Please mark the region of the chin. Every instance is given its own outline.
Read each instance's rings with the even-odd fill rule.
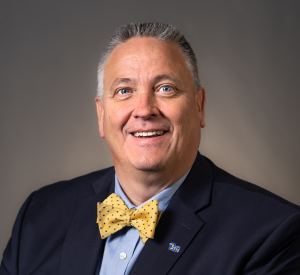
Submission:
[[[142,171],[158,171],[164,169],[165,165],[165,161],[161,161],[163,160],[161,158],[153,157],[142,157],[137,160],[132,162],[132,164],[135,168],[136,169]]]

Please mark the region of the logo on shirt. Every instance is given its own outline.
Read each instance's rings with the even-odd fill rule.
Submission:
[[[176,246],[176,244],[175,243],[171,243],[170,242],[168,250],[169,249],[170,251],[177,252],[177,254],[180,250],[180,246]]]

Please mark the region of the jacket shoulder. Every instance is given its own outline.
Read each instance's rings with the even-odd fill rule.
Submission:
[[[34,198],[48,201],[49,200],[60,200],[64,199],[71,200],[76,200],[84,198],[91,196],[95,194],[95,189],[94,191],[93,183],[108,173],[114,171],[114,167],[109,167],[104,169],[92,172],[88,174],[84,175],[68,180],[60,181],[43,187],[34,192]]]
[[[270,212],[276,211],[281,210],[277,214],[286,212],[286,215],[295,213],[300,211],[300,206],[296,205],[273,193],[261,187],[254,184],[238,178],[225,171],[218,167],[210,160],[207,157],[206,159],[213,170],[214,184],[217,189],[222,190],[223,196],[228,196],[232,198],[239,196],[235,199],[242,203],[242,200],[244,200],[244,204],[246,204],[254,210],[257,209],[259,212],[262,206],[265,209],[270,209]]]
[[[58,269],[60,265],[61,255],[64,242],[71,221],[78,204],[80,200],[94,196],[97,192],[94,187],[94,183],[100,184],[110,184],[107,179],[111,179],[114,172],[113,166],[105,169],[87,174],[70,180],[62,181],[43,187],[31,194],[24,203],[20,210],[14,225],[11,238],[3,254],[3,260],[0,269],[0,274],[33,274],[32,270],[42,268],[46,268],[49,274],[58,274]],[[41,275],[43,272],[36,271]]]
[[[49,220],[61,221],[62,223],[66,224],[69,219],[76,208],[78,202],[82,199],[88,198],[96,194],[93,183],[97,181],[110,172],[110,173],[114,171],[113,166],[105,169],[97,171],[69,180],[62,181],[45,186],[32,193],[27,200],[27,205],[24,218],[31,223],[37,223],[41,222],[40,217],[47,216]]]

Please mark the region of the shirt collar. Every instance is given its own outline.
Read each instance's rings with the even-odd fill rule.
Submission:
[[[116,172],[115,175],[115,194],[119,196],[125,203],[129,209],[137,209],[149,201],[154,200],[158,200],[159,202],[159,211],[164,211],[168,205],[172,197],[184,181],[188,174],[189,174],[190,170],[189,170],[185,175],[172,185],[154,196],[147,201],[137,207],[132,204],[127,197],[123,191],[119,183],[118,178]]]

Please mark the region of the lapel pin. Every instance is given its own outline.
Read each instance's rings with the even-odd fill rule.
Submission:
[[[180,250],[180,246],[176,246],[176,244],[174,243],[169,243],[169,248],[167,248],[171,251],[176,252],[178,253]]]

